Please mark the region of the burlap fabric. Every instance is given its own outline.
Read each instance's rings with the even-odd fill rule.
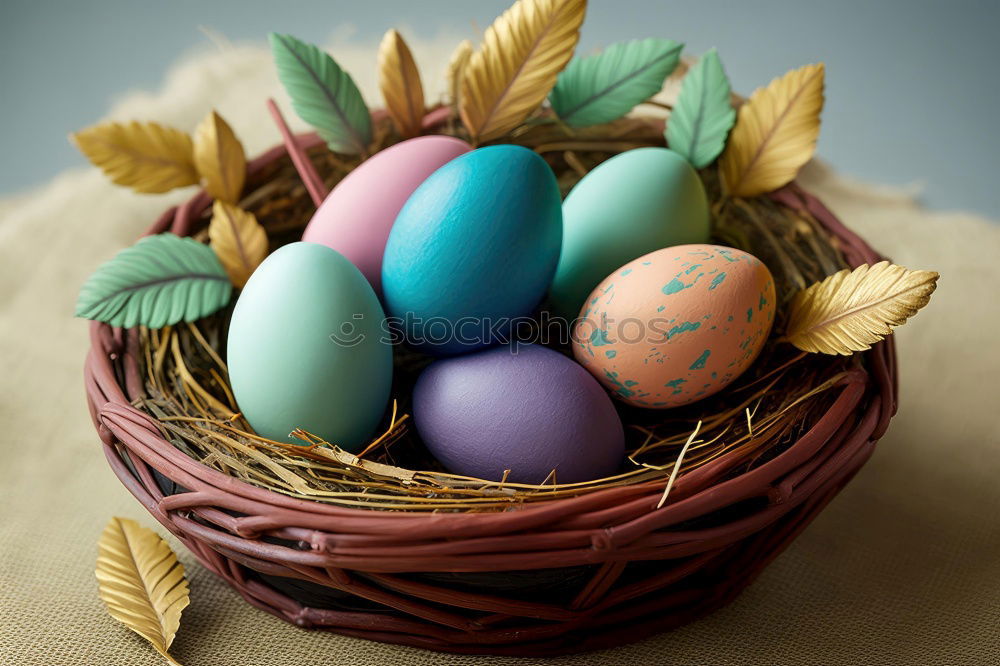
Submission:
[[[730,607],[685,628],[616,650],[544,661],[562,664],[1000,664],[1000,305],[1000,225],[974,216],[924,212],[905,194],[848,183],[814,165],[803,181],[845,222],[902,265],[939,270],[944,275],[930,307],[900,332],[901,402],[899,413],[869,464],[801,537]],[[109,471],[85,409],[81,369],[87,345],[86,324],[71,317],[77,288],[96,265],[133,240],[162,209],[187,193],[145,198],[110,185],[94,170],[67,173],[30,195],[0,201],[0,391],[0,664],[160,665],[164,662],[150,647],[107,615],[97,596],[93,570],[98,536],[111,515],[129,516],[161,531]],[[300,630],[254,609],[197,564],[171,539],[188,569],[192,597],[172,652],[188,666],[362,664],[458,665],[544,662],[531,660],[447,656]],[[262,105],[264,97],[279,92],[265,51],[237,48],[192,59],[176,69],[158,95],[134,95],[118,105],[112,116],[161,120],[189,130],[213,104],[232,122],[251,154],[279,141]],[[336,52],[359,81],[373,81],[371,49],[341,48]],[[433,74],[448,46],[416,42],[417,51]]]

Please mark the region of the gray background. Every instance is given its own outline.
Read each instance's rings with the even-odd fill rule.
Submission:
[[[819,154],[847,174],[875,182],[924,185],[922,200],[936,208],[973,210],[1000,219],[1000,186],[995,182],[1000,142],[995,122],[1000,94],[996,69],[1000,3],[983,1],[761,0],[725,2],[720,0],[592,0],[580,47],[585,52],[622,39],[661,36],[685,42],[691,54],[717,46],[736,90],[747,92],[795,66],[821,60],[827,63],[827,102]],[[66,140],[66,133],[97,121],[117,95],[131,88],[155,89],[176,57],[207,41],[198,26],[210,27],[234,41],[262,41],[274,29],[322,44],[337,26],[348,21],[358,29],[356,38],[376,44],[386,27],[403,26],[413,33],[431,37],[443,28],[472,34],[473,26],[483,28],[510,3],[506,0],[387,0],[213,1],[92,0],[78,1],[2,0],[0,7],[0,114],[0,195],[43,183],[64,168],[85,163]]]

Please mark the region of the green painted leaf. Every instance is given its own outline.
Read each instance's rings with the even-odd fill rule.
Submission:
[[[183,238],[167,233],[141,238],[134,246],[125,249],[97,269],[84,285],[79,295],[76,310],[77,316],[127,328],[141,325],[156,329],[182,321],[195,321],[228,305],[232,289],[227,273],[211,248],[190,238]]]
[[[729,81],[716,51],[712,49],[701,58],[684,77],[677,102],[668,120],[665,134],[669,148],[683,156],[696,168],[702,168],[713,162],[724,149],[727,136],[735,121],[736,114],[730,100],[731,91]]]
[[[550,95],[550,103],[561,120],[571,126],[580,127],[602,124],[618,119],[661,90],[664,81],[678,64],[683,45],[670,40],[660,39],[645,39],[613,44],[599,54],[583,58],[574,58],[560,75]]]
[[[348,154],[365,154],[372,137],[372,130],[370,113],[353,79],[326,53],[317,47],[290,36],[270,33],[270,42],[279,78],[287,91],[297,114],[315,129],[333,151]]]

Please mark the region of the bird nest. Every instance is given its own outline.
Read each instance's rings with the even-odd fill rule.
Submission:
[[[501,511],[522,504],[583,495],[608,488],[646,483],[662,485],[664,500],[676,479],[710,463],[718,480],[743,475],[788,449],[826,413],[844,385],[864,372],[867,354],[844,357],[802,353],[772,337],[751,369],[719,394],[681,409],[647,410],[618,406],[626,432],[627,462],[617,475],[582,483],[560,484],[555,473],[538,486],[472,478],[447,473],[428,453],[410,423],[410,391],[417,375],[430,359],[400,347],[395,350],[395,377],[392,406],[378,435],[359,454],[349,453],[304,431],[298,434],[308,447],[257,436],[239,412],[229,386],[224,344],[231,308],[199,321],[152,330],[142,328],[134,333],[135,365],[130,367],[130,403],[153,418],[163,438],[192,459],[249,484],[292,497],[343,506],[402,511]],[[773,196],[744,200],[722,198],[714,166],[700,172],[713,208],[713,241],[742,249],[762,259],[774,276],[779,300],[774,330],[781,331],[790,299],[797,291],[853,263],[844,254],[845,239],[829,226],[833,218],[813,199],[791,185]],[[632,148],[663,145],[662,121],[631,116],[606,126],[573,131],[557,124],[529,127],[507,139],[541,153],[553,169],[564,194],[590,170],[613,155]],[[241,207],[252,212],[267,231],[271,250],[298,239],[314,207],[290,159],[279,149],[254,162]],[[170,228],[205,241],[211,213],[208,198],[198,198],[161,218],[154,231]],[[332,187],[356,165],[358,160],[330,153],[312,137],[306,141],[308,156],[327,187]],[[388,117],[375,117],[376,151],[394,141]],[[456,133],[455,125],[445,122],[440,133]]]

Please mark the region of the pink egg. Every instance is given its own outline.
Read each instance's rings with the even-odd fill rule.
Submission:
[[[349,174],[333,189],[317,210],[303,233],[302,240],[326,245],[340,252],[363,273],[377,293],[381,295],[381,263],[387,239],[397,215],[414,190],[432,173],[451,160],[472,149],[464,140],[446,136],[432,135],[414,138],[394,145],[372,156]]]
[[[713,245],[684,245],[661,249],[638,258],[613,272],[589,295],[573,331],[574,357],[619,399],[631,405],[650,408],[667,408],[685,405],[718,392],[744,372],[756,359],[771,329],[775,311],[775,285],[768,268],[757,258],[740,250]]]

